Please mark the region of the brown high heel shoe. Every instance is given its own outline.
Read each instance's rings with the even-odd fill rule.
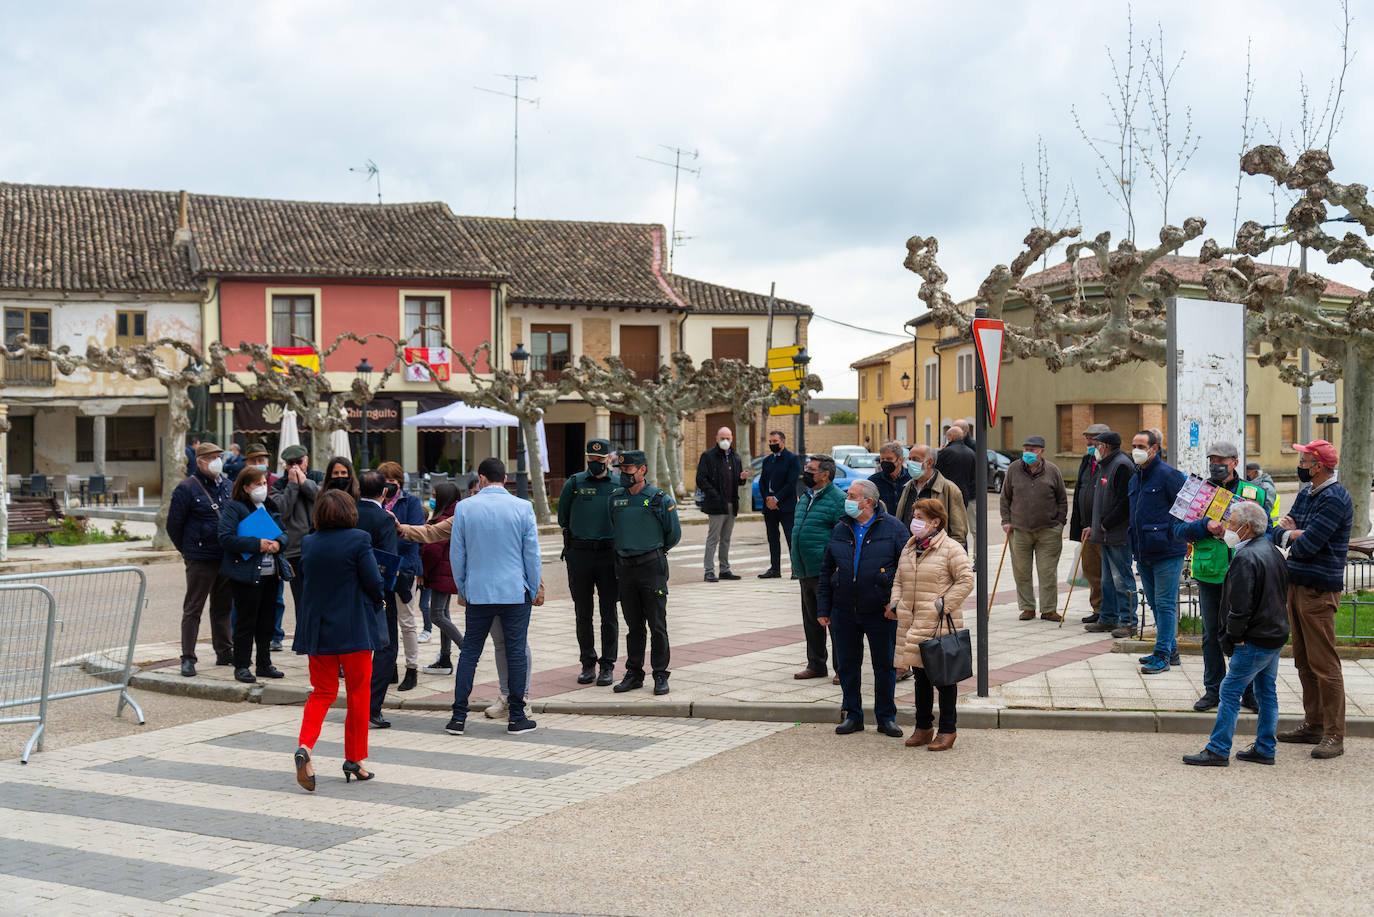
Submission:
[[[939,733],[930,743],[928,747],[928,751],[943,751],[952,748],[955,743],[957,732],[951,732],[949,733]]]
[[[929,744],[935,735],[935,731],[932,727],[927,729],[915,729],[913,733],[904,743],[907,747],[916,747]]]
[[[304,789],[311,792],[315,792],[315,775],[306,773],[306,767],[311,761],[309,750],[302,746],[296,750],[294,757],[296,772],[296,778],[299,785]]]

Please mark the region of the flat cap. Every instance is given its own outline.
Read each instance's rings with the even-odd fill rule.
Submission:
[[[607,456],[612,452],[609,440],[597,438],[588,440],[586,444],[586,455],[603,456]]]
[[[616,466],[631,465],[647,465],[645,452],[641,450],[628,450],[620,454],[619,460]]]
[[[1110,429],[1107,425],[1100,423],[1093,423],[1083,430],[1083,435],[1093,436],[1110,431]]]
[[[202,442],[195,447],[195,455],[197,458],[209,455],[220,454],[224,451],[217,445],[210,442]]]
[[[1261,466],[1259,462],[1254,461],[1246,462],[1246,470],[1261,470]]]
[[[1208,448],[1206,456],[1217,456],[1223,458],[1231,458],[1238,459],[1239,455],[1238,450],[1235,444],[1229,441],[1214,441]]]
[[[1044,448],[1046,445],[1046,441],[1043,436],[1035,435],[1027,437],[1023,443],[1023,447],[1035,447]]]
[[[1108,429],[1107,431],[1096,434],[1097,441],[1113,448],[1120,449],[1122,441],[1121,436],[1117,433]]]
[[[304,457],[308,455],[307,450],[302,446],[297,444],[286,447],[281,453],[281,459],[284,461],[293,461]]]

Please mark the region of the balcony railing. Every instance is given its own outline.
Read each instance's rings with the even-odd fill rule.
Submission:
[[[53,386],[53,367],[49,361],[26,357],[13,358],[8,356],[4,359],[5,367],[5,381],[10,384],[42,386]]]
[[[534,354],[530,360],[530,373],[542,373],[547,377],[559,374],[572,363],[570,354],[564,352],[552,354]]]
[[[660,355],[656,354],[622,354],[618,355],[623,364],[633,373],[636,379],[640,381],[653,378],[661,365]]]

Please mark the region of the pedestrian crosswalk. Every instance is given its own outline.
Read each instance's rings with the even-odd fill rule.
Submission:
[[[476,721],[461,739],[443,733],[443,715],[395,714],[392,729],[371,732],[368,765],[379,775],[373,782],[344,784],[340,713],[334,711],[313,754],[318,788],[312,795],[296,787],[292,763],[300,708],[264,707],[220,718],[43,753],[27,768],[12,762],[0,766],[0,912],[38,915],[82,913],[146,915],[198,913],[270,915],[293,909],[315,897],[335,897],[350,884],[562,808],[680,768],[778,731],[782,725],[650,718],[541,715],[535,732],[512,738],[498,722]],[[480,907],[483,902],[452,902],[453,906]]]

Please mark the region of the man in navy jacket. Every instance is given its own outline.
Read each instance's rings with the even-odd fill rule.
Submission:
[[[366,471],[359,477],[358,528],[369,533],[373,551],[383,551],[394,555],[399,554],[396,523],[381,505],[385,487],[385,478],[379,471]],[[370,723],[373,728],[388,728],[391,724],[382,717],[382,706],[389,686],[397,679],[396,666],[399,639],[396,600],[394,586],[390,588],[384,583],[387,630],[389,643],[386,647],[374,651],[372,669]]]
[[[1132,456],[1137,469],[1127,486],[1130,509],[1129,540],[1146,599],[1154,614],[1157,634],[1154,652],[1141,659],[1141,674],[1160,674],[1179,664],[1177,645],[1177,593],[1187,549],[1187,543],[1174,537],[1174,517],[1169,513],[1186,478],[1182,472],[1166,463],[1160,453],[1162,445],[1153,431],[1141,431],[1133,437]]]
[[[779,531],[780,525],[790,552],[795,509],[798,498],[798,483],[801,473],[801,463],[798,457],[786,448],[786,435],[779,431],[771,431],[768,436],[770,454],[762,460],[759,482],[760,495],[764,504],[763,511],[770,556],[770,567],[759,578],[779,578],[781,546]],[[794,571],[791,578],[797,578]]]
[[[219,571],[223,554],[218,537],[219,511],[232,498],[228,482],[222,475],[222,450],[214,443],[198,442],[194,451],[194,470],[179,483],[170,497],[166,526],[169,537],[184,559],[186,578],[186,591],[183,603],[181,673],[185,677],[195,676],[196,645],[200,621],[207,597],[210,601],[211,636],[217,665],[231,665],[233,655],[231,621],[232,597],[228,578]]]
[[[817,592],[817,620],[824,628],[830,626],[843,698],[843,721],[836,729],[836,734],[849,734],[864,729],[860,671],[864,643],[867,639],[874,676],[874,711],[878,731],[895,738],[903,734],[896,721],[894,653],[896,622],[884,617],[900,554],[911,534],[896,517],[882,511],[877,487],[868,479],[851,483],[845,503],[846,516],[835,527],[821,563]]]

